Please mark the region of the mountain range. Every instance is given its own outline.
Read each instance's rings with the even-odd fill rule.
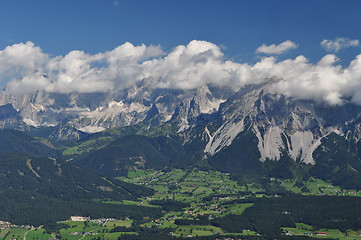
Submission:
[[[257,85],[248,85],[238,90],[226,86],[206,85],[199,88],[186,90],[157,88],[156,79],[145,79],[128,88],[110,92],[82,93],[75,92],[67,94],[40,91],[22,94],[14,94],[5,89],[0,92],[0,127],[4,129],[13,129],[22,131],[30,135],[57,142],[62,141],[72,141],[62,156],[82,166],[110,176],[120,175],[130,169],[198,166],[215,168],[224,171],[232,172],[236,175],[253,173],[269,176],[287,177],[304,176],[316,175],[348,187],[360,188],[361,164],[360,140],[361,136],[361,107],[352,103],[334,106],[319,102],[291,98],[274,91],[276,84],[283,80],[274,78]]]

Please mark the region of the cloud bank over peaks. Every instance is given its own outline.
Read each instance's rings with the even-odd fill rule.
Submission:
[[[110,91],[116,87],[120,88],[124,88],[129,86],[139,79],[140,74],[142,70],[140,66],[142,62],[150,58],[158,57],[164,54],[160,46],[146,46],[143,44],[139,46],[135,46],[128,42],[110,51],[93,55],[88,54],[82,51],[76,50],[70,52],[64,56],[59,56],[51,58],[47,55],[42,53],[39,47],[34,47],[33,43],[29,42],[25,44],[17,44],[6,48],[3,52],[9,48],[13,50],[15,59],[26,59],[25,64],[15,62],[9,67],[4,69],[0,69],[0,77],[13,75],[13,79],[7,84],[6,88],[13,92],[24,92],[38,90],[67,93],[76,91],[79,92],[85,92]],[[30,50],[23,51],[24,45],[28,47],[33,46],[33,56],[29,57]],[[0,51],[0,60],[3,54]],[[4,55],[5,62],[8,57]],[[18,71],[11,71],[15,69]]]
[[[264,44],[256,49],[256,53],[262,53],[271,55],[276,54],[282,54],[292,49],[294,49],[298,47],[299,46],[295,43],[289,40],[283,42],[278,45],[273,44],[268,46]]]
[[[325,39],[320,43],[323,48],[329,52],[333,52],[337,53],[340,50],[344,48],[352,47],[356,47],[359,46],[359,40],[353,40],[346,38],[336,38],[335,40],[331,40]]]
[[[357,56],[346,68],[336,64],[339,59],[333,54],[326,55],[317,63],[310,63],[305,56],[300,55],[294,59],[287,59],[279,62],[276,57],[265,57],[253,65],[226,60],[220,47],[210,42],[194,40],[186,45],[179,45],[168,53],[164,53],[161,46],[143,45],[135,46],[128,42],[121,45],[112,50],[92,55],[81,51],[72,51],[64,56],[52,57],[30,42],[17,44],[7,47],[0,52],[0,80],[6,81],[10,79],[6,87],[9,91],[22,93],[30,91],[41,90],[65,93],[76,92],[104,92],[127,88],[138,81],[149,78],[154,79],[154,87],[167,88],[190,89],[197,88],[207,84],[214,84],[228,86],[238,89],[250,84],[258,84],[264,82],[273,77],[283,79],[273,86],[273,91],[297,99],[311,100],[332,105],[342,104],[347,100],[361,105],[361,55]]]

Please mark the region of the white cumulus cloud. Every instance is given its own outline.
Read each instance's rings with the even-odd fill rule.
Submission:
[[[274,77],[283,79],[273,86],[273,91],[296,99],[311,100],[332,105],[339,105],[349,101],[361,105],[361,54],[351,61],[349,66],[343,67],[338,64],[339,59],[333,54],[326,55],[316,63],[310,63],[306,57],[301,55],[293,59],[279,60],[273,56],[263,58],[254,64],[236,62],[225,59],[221,48],[215,44],[205,41],[194,40],[185,45],[176,46],[170,53],[164,53],[160,46],[134,45],[130,43],[125,43],[112,50],[96,54],[89,54],[82,51],[72,51],[64,56],[51,57],[31,42],[17,44],[7,47],[0,52],[0,80],[8,81],[6,88],[13,92],[24,92],[38,90],[66,93],[75,92],[101,92],[114,91],[126,88],[139,81],[147,78],[154,79],[154,87],[182,89],[192,89],[208,84],[216,84],[228,86],[238,89],[250,84],[257,84],[265,82]]]
[[[6,86],[10,91],[17,92],[32,91],[38,89],[54,92],[61,92],[66,93],[75,91],[82,92],[110,91],[116,87],[121,88],[127,87],[139,79],[142,75],[141,63],[149,59],[153,59],[164,54],[160,46],[155,46],[151,45],[147,47],[143,44],[139,46],[135,46],[128,42],[110,51],[93,55],[77,50],[69,52],[67,55],[50,58],[31,42],[24,44],[18,44],[8,47],[0,53],[0,77],[4,78],[13,78]],[[9,54],[10,49],[13,54]],[[42,75],[46,72],[46,77]]]
[[[299,46],[295,43],[289,40],[283,42],[278,45],[273,44],[268,46],[264,44],[261,45],[261,46],[256,49],[256,53],[263,53],[271,55],[274,54],[282,54],[291,49],[294,49],[298,47]]]
[[[0,73],[2,77],[4,73],[12,74],[17,73],[22,74],[26,74],[36,70],[41,69],[42,65],[48,60],[48,55],[43,53],[39,47],[35,47],[32,42],[27,42],[25,43],[21,43],[6,47],[4,50],[0,51]]]
[[[320,43],[322,47],[326,50],[330,52],[336,52],[336,53],[340,50],[344,48],[352,47],[356,47],[359,46],[359,40],[353,40],[346,38],[336,38],[335,40],[331,40],[325,39]]]

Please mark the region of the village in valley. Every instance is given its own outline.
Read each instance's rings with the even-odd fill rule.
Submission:
[[[73,216],[67,220],[60,221],[52,230],[42,226],[18,226],[5,221],[0,221],[0,239],[7,240],[43,240],[54,239],[75,240],[86,239],[84,240],[103,239],[115,240],[124,235],[137,235],[140,229],[156,229],[174,237],[220,236],[219,240],[228,238],[225,236],[234,236],[235,238],[260,237],[262,236],[258,233],[249,229],[240,229],[236,232],[226,232],[220,227],[209,224],[212,219],[226,216],[230,214],[240,215],[248,208],[255,204],[250,199],[278,197],[277,193],[270,196],[261,184],[245,184],[241,185],[236,181],[232,180],[230,174],[216,171],[202,171],[197,169],[189,170],[174,169],[169,171],[145,170],[130,171],[126,177],[119,177],[120,180],[149,187],[155,190],[155,195],[141,198],[136,201],[126,200],[119,201],[109,200],[101,200],[102,204],[125,205],[133,205],[157,208],[161,208],[163,213],[161,217],[155,219],[145,218],[140,222],[130,218],[118,219],[112,218],[94,219],[84,216]],[[298,186],[294,180],[283,180],[271,178],[269,182],[283,187],[288,190],[298,194],[309,195],[336,195],[358,196],[360,192],[349,190],[343,190],[319,179],[311,179],[303,186]],[[323,237],[349,239],[346,234],[334,229],[315,229],[311,226],[298,222],[296,228],[282,228],[283,235]],[[354,239],[361,239],[359,232],[349,232],[348,235],[352,235]],[[201,225],[192,223],[193,220],[201,220],[208,224]],[[307,186],[307,192],[303,189]]]

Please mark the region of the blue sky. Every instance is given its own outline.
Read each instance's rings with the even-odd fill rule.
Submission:
[[[256,49],[263,44],[278,44],[287,40],[295,42],[299,47],[286,53],[278,58],[293,58],[298,55],[302,54],[312,61],[316,62],[327,53],[319,44],[324,39],[334,39],[339,37],[351,39],[361,39],[361,1],[355,0],[342,1],[330,0],[304,0],[300,1],[292,0],[269,0],[263,1],[253,0],[249,1],[235,0],[212,1],[200,0],[162,0],[158,1],[144,0],[78,0],[74,1],[64,0],[1,0],[0,5],[0,50],[15,43],[31,41],[42,48],[44,52],[54,55],[64,55],[72,50],[77,49],[90,53],[95,53],[110,50],[128,41],[136,45],[143,43],[161,45],[166,52],[181,44],[186,44],[192,40],[203,40],[224,46],[223,51],[227,57],[235,61],[252,62],[257,61]],[[354,47],[340,50],[337,55],[346,64],[360,52],[360,47]]]

